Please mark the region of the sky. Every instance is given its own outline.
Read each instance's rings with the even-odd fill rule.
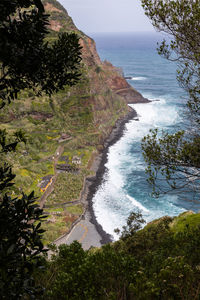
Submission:
[[[109,32],[142,32],[154,31],[153,27],[148,19],[145,15],[142,7],[141,6],[140,0],[58,0],[66,9],[71,17],[72,17],[75,24],[78,28],[86,33]]]

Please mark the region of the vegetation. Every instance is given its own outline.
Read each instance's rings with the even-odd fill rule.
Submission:
[[[138,225],[141,221],[140,215],[132,216],[132,227],[129,223],[122,234],[123,238],[112,244],[104,246],[100,249],[92,249],[88,251],[84,251],[79,243],[75,242],[69,246],[65,245],[60,246],[58,255],[53,257],[51,261],[47,262],[46,271],[39,275],[46,288],[45,299],[88,299],[138,299],[143,300],[150,299],[154,300],[159,299],[167,300],[172,299],[186,299],[188,300],[199,299],[200,289],[200,270],[199,266],[200,258],[200,237],[199,222],[190,226],[192,217],[199,220],[200,214],[184,214],[174,219],[169,217],[164,217],[149,224],[141,230],[137,231]],[[176,224],[182,221],[184,217],[184,225],[181,229]]]
[[[68,34],[64,33],[60,35],[56,41],[50,45],[49,43],[44,43],[44,39],[47,33],[48,17],[44,12],[44,8],[41,1],[15,1],[11,4],[5,0],[1,4],[1,10],[2,12],[0,20],[0,60],[1,78],[0,76],[1,106],[17,97],[18,92],[27,88],[34,88],[36,93],[40,94],[42,91],[49,95],[61,89],[66,85],[74,85],[80,76],[78,69],[78,65],[80,61],[80,46],[78,42],[78,37],[74,34]]]
[[[0,3],[1,14],[0,19],[0,108],[2,109],[8,101],[8,103],[17,98],[19,93],[27,88],[33,88],[36,94],[40,94],[43,92],[50,96],[53,93],[63,88],[66,84],[70,85],[74,85],[80,76],[78,69],[78,65],[80,61],[80,47],[78,41],[78,37],[74,34],[61,34],[56,41],[50,45],[43,41],[47,33],[48,17],[44,12],[44,7],[40,0],[24,0],[9,1],[5,0]],[[0,172],[0,234],[1,238],[0,245],[0,293],[2,299],[19,299],[26,298],[37,299],[38,293],[41,294],[41,290],[36,285],[32,276],[34,269],[43,265],[42,260],[42,254],[45,250],[41,240],[44,230],[40,228],[43,217],[43,212],[35,202],[36,199],[33,192],[28,195],[22,193],[21,197],[11,197],[13,182],[15,176],[12,172],[12,169],[8,162],[6,164],[6,158],[13,159],[11,153],[16,151],[17,146],[19,142],[26,142],[26,138],[21,130],[16,131],[9,138],[6,131],[1,129],[0,134],[0,153],[1,157]],[[25,169],[20,171],[27,178],[29,170]]]
[[[78,200],[80,196],[81,191],[83,187],[83,181],[84,175],[82,174],[70,174],[62,173],[58,175],[55,186],[54,185],[54,190],[51,194],[48,199],[47,204],[48,205],[54,206],[56,204],[60,204],[72,201]]]
[[[71,217],[67,216],[63,213],[58,214],[60,213],[55,214],[51,213],[46,222],[44,223],[42,228],[44,229],[43,240],[44,244],[48,247],[50,246],[50,243],[52,243],[58,238],[67,232],[70,228],[72,222],[75,221],[76,217]]]
[[[44,243],[45,244],[49,245],[49,243],[52,243],[58,238],[70,230],[71,226],[72,223],[78,219],[83,212],[83,210],[82,205],[78,204],[74,205],[73,204],[70,206],[66,205],[62,205],[61,207],[57,206],[52,208],[45,208],[45,211],[48,215],[47,221],[43,223],[43,227],[42,227],[45,231],[43,235],[43,239]]]
[[[149,182],[153,185],[156,196],[161,192],[163,192],[162,185],[159,180],[165,179],[172,189],[180,188],[186,191],[191,190],[195,192],[197,197],[199,197],[200,187],[199,183],[200,177],[200,137],[199,133],[200,97],[199,85],[200,77],[200,56],[199,37],[200,29],[199,24],[200,8],[200,4],[198,0],[193,1],[185,0],[179,1],[157,0],[153,1],[145,0],[141,0],[146,14],[151,20],[155,28],[159,31],[166,33],[168,37],[171,37],[171,41],[168,45],[165,39],[158,49],[158,53],[167,59],[175,61],[178,63],[177,79],[180,84],[186,91],[188,95],[188,100],[187,104],[188,110],[188,118],[191,122],[191,125],[187,132],[181,131],[171,135],[165,132],[160,135],[157,130],[151,131],[149,135],[144,138],[142,145],[145,159],[148,165],[147,172],[149,175]]]
[[[0,234],[1,238],[0,245],[0,290],[2,299],[20,299],[25,295],[31,295],[37,297],[37,295],[42,293],[42,289],[39,286],[35,285],[32,275],[34,270],[43,266],[42,253],[46,252],[41,241],[44,230],[41,227],[41,222],[44,218],[42,211],[35,203],[35,198],[32,192],[29,196],[22,194],[21,198],[11,198],[6,193],[0,203]],[[9,176],[3,180],[6,180],[6,186],[10,188],[11,182],[11,176]]]

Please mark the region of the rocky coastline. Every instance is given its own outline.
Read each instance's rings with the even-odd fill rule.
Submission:
[[[91,218],[90,221],[94,224],[97,231],[100,235],[102,239],[101,240],[101,244],[105,244],[111,242],[112,240],[112,236],[105,232],[102,227],[97,221],[94,212],[93,206],[92,199],[97,189],[101,183],[106,169],[105,165],[107,161],[107,156],[109,149],[109,147],[115,144],[123,135],[126,123],[133,119],[133,118],[137,117],[137,112],[133,109],[131,108],[128,114],[123,119],[119,119],[116,123],[110,135],[106,140],[104,143],[104,148],[102,152],[98,155],[94,161],[92,166],[95,171],[96,175],[92,178],[87,179],[85,184],[88,185],[88,191],[86,200],[87,204],[87,209],[89,210]]]
[[[124,130],[126,123],[133,119],[133,118],[137,117],[137,112],[130,107],[128,114],[124,118],[120,118],[116,123],[111,132],[109,136],[104,142],[103,146],[103,150],[95,156],[91,165],[91,169],[95,174],[94,176],[86,177],[81,195],[80,196],[80,201],[84,207],[84,213],[80,217],[80,218],[73,223],[69,231],[65,234],[57,239],[54,243],[58,246],[64,243],[68,243],[68,237],[73,234],[73,228],[79,224],[83,219],[88,223],[93,224],[96,232],[95,238],[93,232],[93,239],[92,237],[93,243],[90,245],[86,245],[88,246],[84,249],[88,249],[92,246],[96,246],[106,244],[112,242],[112,236],[105,232],[102,227],[97,221],[94,211],[93,206],[92,199],[97,189],[101,183],[106,169],[105,165],[107,161],[107,156],[109,149],[109,147],[116,143],[123,135]],[[100,237],[100,239],[97,238]]]

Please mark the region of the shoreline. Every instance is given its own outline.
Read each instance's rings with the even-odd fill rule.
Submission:
[[[78,240],[75,238],[76,234],[73,233],[74,229],[83,222],[86,222],[88,226],[92,225],[93,227],[91,239],[89,243],[86,247],[82,241],[81,243],[83,248],[86,250],[93,246],[96,247],[109,243],[113,241],[112,236],[106,232],[104,230],[100,224],[98,223],[94,212],[92,199],[97,189],[101,183],[106,169],[105,165],[107,161],[107,156],[110,146],[114,145],[123,135],[126,123],[127,123],[134,118],[137,117],[137,112],[133,108],[129,107],[129,112],[122,118],[118,119],[110,134],[104,142],[104,149],[99,153],[95,157],[92,162],[90,169],[94,171],[95,175],[85,178],[83,188],[79,200],[82,204],[84,208],[84,212],[71,226],[68,232],[56,239],[53,243],[57,246],[64,244],[70,244],[74,240]],[[72,236],[74,235],[74,238]],[[68,241],[71,240],[71,242]]]
[[[102,152],[94,159],[92,166],[95,172],[95,176],[86,178],[85,184],[85,188],[83,190],[83,194],[86,188],[87,191],[85,197],[82,195],[85,199],[81,200],[85,206],[85,215],[87,211],[90,216],[90,222],[94,225],[96,230],[101,237],[100,241],[101,245],[112,242],[113,240],[111,235],[105,232],[101,225],[98,223],[94,212],[92,199],[94,195],[102,181],[106,168],[105,164],[106,164],[108,158],[107,156],[110,146],[114,145],[123,135],[126,123],[127,123],[134,118],[137,117],[137,113],[134,109],[130,107],[130,109],[126,116],[122,119],[117,120],[117,121],[111,132],[109,136],[104,143],[104,148]]]

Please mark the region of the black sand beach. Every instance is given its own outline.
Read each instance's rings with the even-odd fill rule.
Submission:
[[[85,250],[86,250],[93,246],[95,247],[99,247],[104,244],[112,242],[112,236],[105,232],[102,227],[97,221],[94,212],[92,200],[94,195],[102,181],[106,169],[105,165],[107,161],[107,156],[109,149],[109,147],[116,143],[123,135],[126,122],[138,116],[137,115],[136,111],[130,107],[130,110],[127,115],[123,118],[118,120],[115,125],[110,135],[104,143],[104,147],[101,153],[97,155],[92,163],[91,170],[94,170],[95,176],[86,178],[82,192],[80,198],[80,200],[83,205],[85,209],[83,214],[72,226],[70,232],[66,233],[61,237],[57,239],[54,243],[58,246],[63,243],[68,244],[72,243],[74,240],[78,240],[82,245]]]
[[[123,119],[119,119],[116,123],[110,135],[104,144],[104,149],[101,154],[97,157],[93,164],[96,174],[97,175],[92,178],[88,178],[86,184],[87,184],[89,185],[89,189],[86,200],[88,205],[87,208],[89,210],[91,217],[90,222],[95,225],[96,230],[99,234],[101,237],[101,244],[105,244],[111,242],[112,240],[112,236],[108,234],[104,231],[102,227],[97,221],[94,213],[92,199],[94,195],[102,181],[104,172],[105,173],[106,166],[105,165],[107,161],[107,156],[109,149],[109,147],[116,143],[123,135],[125,124],[130,120],[131,120],[137,116],[137,112],[133,109],[130,108],[130,112]]]

